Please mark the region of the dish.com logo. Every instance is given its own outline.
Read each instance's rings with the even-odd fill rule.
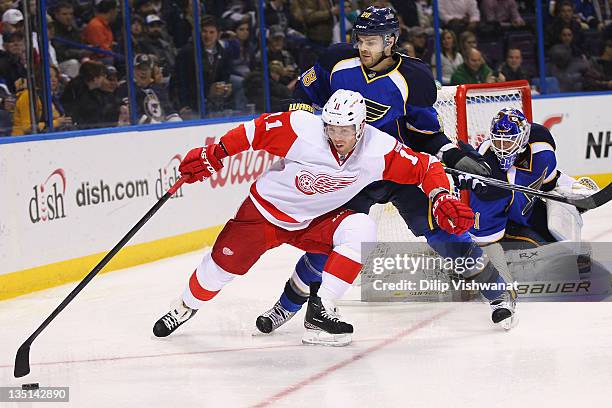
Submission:
[[[34,194],[29,203],[29,216],[32,223],[37,223],[41,221],[51,221],[60,218],[66,218],[64,200],[64,196],[66,189],[66,178],[64,170],[60,168],[55,170],[48,176],[44,182],[33,187]]]

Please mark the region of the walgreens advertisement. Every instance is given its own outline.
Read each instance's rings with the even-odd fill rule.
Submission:
[[[184,155],[190,148],[212,142],[239,123],[227,123],[214,125],[134,132],[0,145],[0,183],[2,194],[0,202],[0,274],[12,272],[107,251],[134,225],[179,177],[178,166]],[[129,244],[147,242],[219,225],[233,216],[239,205],[247,195],[249,186],[273,161],[274,157],[264,152],[245,152],[225,160],[225,168],[206,182],[183,186],[137,234]]]

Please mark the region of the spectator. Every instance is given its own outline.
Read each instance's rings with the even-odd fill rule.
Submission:
[[[582,42],[582,27],[577,16],[575,16],[572,2],[569,0],[563,0],[563,1],[556,3],[556,12],[552,24],[549,25],[546,37],[546,47],[548,48],[558,42],[559,34],[563,28],[569,28],[573,31],[575,43],[581,46]]]
[[[282,62],[277,60],[273,60],[269,62],[270,106],[271,111],[283,111],[287,109],[288,104],[292,97],[292,91],[295,84],[295,79],[289,84],[285,84],[283,79],[287,74],[284,66]],[[245,88],[247,97],[250,103],[255,104],[257,112],[266,112],[264,93],[263,72],[259,69],[252,72],[245,80]]]
[[[459,50],[464,60],[466,59],[467,53],[469,49],[478,47],[477,37],[472,31],[466,31],[460,34],[459,41]]]
[[[600,30],[602,29],[605,18],[610,16],[610,5],[608,0],[574,0],[574,12],[581,23],[583,29],[588,29],[588,28]]]
[[[232,0],[226,8],[221,15],[221,27],[225,29],[228,28],[233,27],[235,24],[248,18],[250,19],[247,7],[246,0]],[[267,12],[266,17],[267,19]]]
[[[227,50],[219,40],[219,30],[217,21],[211,16],[205,16],[202,20],[202,28],[201,32],[203,53],[204,88],[206,100],[206,109],[209,113],[231,108],[232,86],[228,83],[231,71],[231,58]],[[180,110],[181,117],[195,117],[194,112],[198,112],[197,85],[195,66],[195,55],[193,44],[187,44],[178,54],[174,71],[170,82],[171,92],[176,105]]]
[[[136,50],[140,49],[141,45],[145,38],[144,29],[145,24],[144,19],[137,14],[134,14],[131,18],[131,24],[130,28],[132,40],[132,47]]]
[[[234,105],[235,109],[242,111],[246,108],[247,101],[243,86],[244,81],[246,77],[251,71],[250,67],[253,65],[256,48],[250,37],[250,25],[247,19],[237,25],[234,31],[235,38],[227,42],[229,56],[230,54],[232,71],[230,75],[230,82],[232,85],[233,91]]]
[[[585,89],[598,91],[603,90],[612,90],[612,40],[606,40],[605,47],[602,53],[599,57],[595,57],[591,59],[590,66],[585,76]]]
[[[61,41],[62,40],[68,40],[77,43],[81,43],[81,33],[77,27],[74,15],[74,8],[72,4],[65,1],[61,1],[54,6],[52,10],[52,15],[54,19],[53,25],[55,29],[55,37],[52,43],[55,47],[58,60],[60,64],[68,60],[74,59],[78,61],[90,55],[89,51],[83,49],[75,48]]]
[[[158,60],[158,64],[161,68],[164,77],[169,77],[175,65],[176,51],[172,42],[166,38],[164,31],[164,23],[156,14],[146,15],[145,24],[145,36],[143,40],[136,49],[136,53],[152,54],[156,56]]]
[[[98,94],[101,102],[99,115],[100,119],[100,126],[113,127],[117,125],[120,106],[122,101],[118,94],[117,90],[119,85],[117,69],[113,66],[106,66],[104,79],[101,81],[100,88],[93,91]]]
[[[289,23],[291,19],[291,14],[288,8],[289,7],[285,7],[286,0],[265,0],[265,18],[266,28],[275,25],[280,26],[286,35],[289,28]]]
[[[82,33],[82,42],[107,51],[112,51],[114,44],[114,40],[113,33],[111,29],[111,25],[115,20],[118,13],[118,9],[115,0],[103,0],[97,4],[95,17],[88,23]],[[112,57],[101,54],[97,54],[92,57],[98,59],[103,59],[107,61],[112,61]]]
[[[481,9],[484,22],[489,23],[496,23],[505,28],[512,27],[518,28],[526,25],[520,14],[516,0],[481,0]]]
[[[5,82],[10,92],[14,94],[16,93],[16,82],[20,80],[25,80],[27,73],[25,63],[25,51],[24,36],[21,32],[4,33],[4,50],[0,50],[0,80]]]
[[[30,115],[30,97],[28,89],[26,88],[18,93],[15,108],[13,119],[13,126],[12,135],[17,136],[31,133],[32,127]],[[54,66],[50,66],[50,78],[52,94],[52,113],[54,130],[60,131],[72,129],[72,118],[65,115],[62,106],[56,97],[59,85],[59,72],[58,68]],[[44,129],[46,125],[42,110],[42,103],[41,98],[43,94],[43,80],[42,69],[38,66],[35,73],[35,88],[37,96],[35,106],[35,113],[39,131]]]
[[[13,124],[13,116],[15,108],[15,104],[16,100],[14,95],[10,92],[6,84],[0,84],[0,137],[11,136]]]
[[[402,32],[416,26],[423,26],[422,22],[420,21],[421,15],[419,12],[419,4],[414,0],[392,0],[392,4],[394,9],[399,18],[401,18]]]
[[[80,66],[78,76],[76,77],[67,84],[61,97],[61,101],[68,115],[72,117],[75,123],[75,126],[81,129],[99,127],[101,120],[99,116],[101,106],[103,105],[98,93],[96,92],[101,86],[105,76],[106,70],[103,64],[97,61],[86,61]]]
[[[455,71],[464,61],[462,56],[458,48],[457,39],[455,33],[450,30],[443,30],[440,35],[441,47],[442,85],[450,85],[452,75]],[[435,64],[436,60],[436,55],[434,54],[431,59],[431,63],[434,70],[434,75],[435,77],[436,68]]]
[[[404,54],[408,56],[413,58],[417,58],[414,46],[411,41],[405,41],[400,44],[401,53],[403,51]]]
[[[505,77],[506,81],[523,80],[527,80],[531,77],[531,73],[525,72],[522,67],[522,53],[520,49],[511,47],[507,50],[505,62],[500,66],[499,71]]]
[[[567,45],[571,49],[573,57],[581,57],[585,58],[584,53],[581,48],[577,45],[575,41],[574,33],[571,28],[567,27],[563,27],[559,33],[559,38],[558,36],[557,44],[562,44]]]
[[[134,9],[137,15],[138,15],[144,20],[148,15],[157,14],[153,0],[136,0],[134,3]]]
[[[476,0],[439,0],[438,5],[440,18],[444,26],[449,29],[458,33],[462,32],[466,30],[475,31],[480,21],[480,14],[477,2]]]
[[[465,62],[458,67],[451,77],[451,85],[504,82],[503,74],[495,75],[491,69],[485,62],[480,51],[475,48],[470,48],[467,52]]]
[[[426,64],[429,57],[430,52],[428,49],[428,38],[426,33],[424,29],[420,27],[414,27],[411,31],[410,40],[414,46],[416,57],[423,60]]]
[[[193,28],[193,17],[190,5],[191,3],[187,0],[176,0],[171,2],[167,3],[167,8],[163,16],[168,33],[172,39],[177,50],[185,46],[191,37],[191,35]]]
[[[299,2],[302,9],[302,17],[304,22],[306,33],[306,37],[317,46],[321,48],[330,45],[332,38],[332,34],[333,28],[338,19],[339,13],[339,6],[327,0],[303,0]]]
[[[24,19],[23,15],[21,11],[16,9],[9,9],[2,14],[2,33],[12,33],[17,31],[23,33],[24,33]]]
[[[583,90],[583,82],[584,76],[589,67],[588,63],[583,57],[576,57],[572,55],[572,50],[570,46],[566,44],[555,44],[549,51],[550,62],[547,66],[549,73],[557,78],[559,82],[559,87],[561,92],[578,92]]]
[[[297,66],[293,57],[285,48],[285,34],[280,26],[270,26],[268,34],[268,61],[272,61],[274,60],[281,61],[287,70],[292,70],[297,72]],[[255,65],[262,66],[262,60],[261,51],[258,51],[255,56]]]
[[[138,124],[145,124],[180,121],[182,120],[170,103],[167,91],[163,86],[156,84],[153,75],[155,66],[151,57],[146,54],[137,54],[134,59],[134,79],[136,91],[136,116]],[[117,90],[119,98],[126,102],[128,96],[127,83],[122,83]]]

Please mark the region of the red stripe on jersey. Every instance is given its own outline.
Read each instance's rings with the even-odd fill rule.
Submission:
[[[291,147],[298,137],[291,125],[290,119],[293,112],[279,112],[281,113],[264,114],[255,120],[255,132],[252,144],[253,150],[264,150],[276,156],[285,157]]]
[[[230,156],[249,149],[250,145],[246,133],[245,127],[242,123],[241,125],[229,131],[223,136],[221,137],[221,141],[227,152]]]
[[[207,290],[201,286],[198,280],[197,281],[196,271],[194,271],[191,276],[189,282],[189,286],[191,294],[197,299],[203,301],[207,301],[211,299],[219,293],[219,291],[211,291]]]
[[[334,251],[332,251],[324,268],[325,271],[350,284],[351,285],[361,270],[362,264],[340,254]]]
[[[428,154],[416,152],[401,143],[397,142],[393,150],[392,150],[384,156],[385,162],[385,168],[383,172],[383,179],[405,184],[411,184],[420,185],[427,196],[431,190],[437,187],[450,189],[449,181],[440,163],[434,160],[434,158]]]
[[[260,205],[270,214],[275,218],[280,221],[290,223],[299,223],[299,222],[277,208],[271,203],[263,198],[258,192],[256,187],[256,183],[253,183],[250,188],[250,192],[254,200]]]

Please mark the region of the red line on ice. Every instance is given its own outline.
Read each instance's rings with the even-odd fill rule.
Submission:
[[[368,355],[402,339],[449,313],[453,309],[449,308],[398,333],[350,357],[324,369],[312,375],[301,381],[287,387],[272,396],[253,406],[253,408],[259,408],[268,406],[312,383],[319,380],[340,369],[367,356]]]

